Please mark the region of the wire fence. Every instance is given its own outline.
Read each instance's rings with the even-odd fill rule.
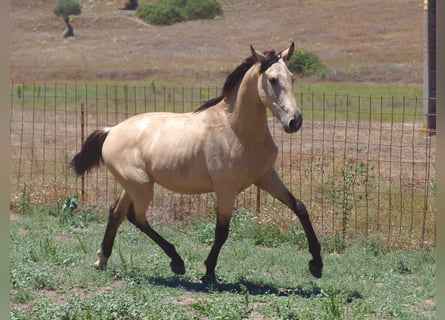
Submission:
[[[270,116],[269,121],[270,130],[279,149],[276,168],[288,188],[306,204],[318,234],[337,234],[347,239],[359,236],[380,238],[389,245],[417,247],[435,245],[436,187],[436,136],[422,129],[424,123],[423,100],[418,98],[362,96],[306,93],[302,92],[295,95],[304,117],[303,127],[298,133],[290,135],[283,132],[281,125]],[[186,112],[194,110],[200,103],[218,95],[219,88],[171,88],[167,87],[66,83],[12,83],[11,100],[11,130],[10,139],[12,166],[10,177],[12,210],[21,210],[30,205],[51,203],[56,204],[68,196],[78,196],[82,207],[96,206],[101,209],[108,208],[120,190],[113,177],[102,167],[81,178],[76,178],[68,167],[68,163],[81,146],[83,139],[94,129],[115,124],[137,113],[156,111]],[[179,195],[157,186],[148,215],[178,219],[195,214],[209,214],[214,211],[214,194],[191,196]],[[265,219],[272,219],[285,227],[296,218],[283,205],[255,187],[249,187],[238,196],[236,206],[238,210],[248,210]]]

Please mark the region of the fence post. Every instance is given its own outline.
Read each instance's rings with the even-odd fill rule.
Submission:
[[[261,196],[261,192],[259,187],[256,187],[256,211],[257,217],[260,213],[260,209],[261,203],[260,205]]]
[[[82,102],[80,107],[81,109],[80,114],[81,112],[81,117],[80,121],[81,125],[81,147],[83,147],[85,139],[85,115],[84,102],[83,104]],[[81,177],[81,198],[82,204],[85,200],[85,174],[82,174]]]
[[[424,21],[425,27],[424,62],[424,86],[423,91],[424,99],[424,103],[425,125],[423,129],[428,132],[430,136],[435,134],[436,130],[436,0],[424,0]]]

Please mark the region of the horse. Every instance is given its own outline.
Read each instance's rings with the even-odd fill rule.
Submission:
[[[216,196],[216,224],[213,244],[205,262],[206,274],[200,279],[204,282],[217,283],[215,272],[219,253],[229,234],[229,227],[236,196],[242,191],[253,184],[288,206],[297,216],[304,230],[312,258],[309,262],[309,271],[316,278],[321,278],[323,265],[320,253],[321,247],[312,226],[308,212],[302,201],[296,199],[283,183],[274,168],[278,148],[274,142],[267,124],[267,108],[280,120],[285,133],[293,133],[299,130],[303,120],[292,89],[295,78],[286,66],[294,51],[294,43],[277,54],[274,50],[260,52],[250,46],[251,55],[228,75],[219,96],[201,104],[196,110],[186,113],[150,112],[132,116],[113,126],[95,130],[85,140],[80,151],[71,159],[70,166],[78,177],[103,163],[123,189],[110,209],[104,237],[97,254],[99,258],[94,266],[100,269],[106,269],[118,228],[125,218],[155,242],[171,260],[169,265],[174,274],[185,274],[184,262],[173,245],[156,232],[147,221],[146,212],[153,197],[155,183],[174,192],[184,194],[198,194],[214,192]]]

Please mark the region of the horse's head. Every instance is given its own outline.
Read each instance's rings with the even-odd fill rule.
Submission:
[[[258,91],[262,101],[282,123],[285,132],[290,133],[298,131],[302,123],[302,117],[301,112],[297,106],[296,100],[293,91],[293,83],[295,79],[292,73],[290,72],[285,63],[292,56],[294,49],[294,42],[289,47],[273,57],[267,56],[256,50],[251,45],[252,56],[255,61],[261,63],[261,71],[258,83]]]

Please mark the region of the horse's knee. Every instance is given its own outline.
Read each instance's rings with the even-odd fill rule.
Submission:
[[[290,206],[291,208],[297,216],[301,219],[307,219],[309,216],[308,212],[305,206],[302,201],[298,200],[289,192],[290,202]]]

